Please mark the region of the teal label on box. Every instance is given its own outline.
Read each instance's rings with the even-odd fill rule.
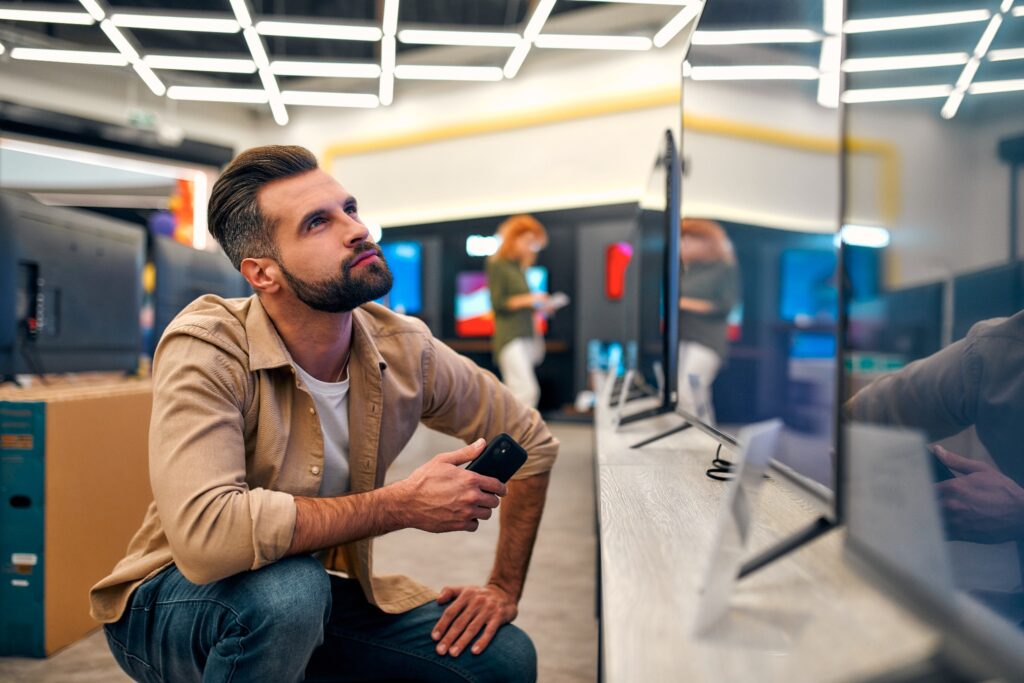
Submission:
[[[45,657],[44,591],[45,475],[45,403],[0,402],[0,606],[0,655]]]

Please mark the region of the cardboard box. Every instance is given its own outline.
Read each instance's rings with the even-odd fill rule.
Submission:
[[[148,475],[148,432],[153,390],[149,380],[122,379],[84,386],[70,385],[0,390],[0,606],[0,655],[47,656],[83,637],[99,625],[89,616],[88,589],[111,571],[140,524],[152,497]]]

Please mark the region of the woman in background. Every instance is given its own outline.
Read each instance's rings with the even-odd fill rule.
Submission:
[[[492,341],[492,352],[505,384],[518,399],[530,407],[537,407],[540,391],[534,369],[543,360],[543,340],[536,335],[534,327],[534,310],[544,306],[548,299],[548,294],[531,292],[526,279],[526,270],[535,263],[537,255],[547,244],[547,233],[541,223],[530,215],[515,215],[504,221],[497,231],[502,240],[498,250],[487,262],[487,276],[495,322],[495,331]]]
[[[680,281],[679,357],[678,376],[679,407],[710,424],[715,423],[711,387],[727,354],[727,319],[739,296],[739,276],[731,243],[721,226],[713,221],[698,219],[684,219],[681,223],[680,257],[683,265]]]

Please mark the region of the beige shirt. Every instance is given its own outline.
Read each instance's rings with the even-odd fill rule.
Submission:
[[[172,563],[193,583],[207,583],[270,564],[286,555],[296,522],[293,495],[317,496],[323,469],[323,435],[313,400],[296,375],[295,364],[257,297],[226,300],[208,294],[189,305],[166,329],[154,358],[154,391],[149,450],[150,476],[154,499],[123,560],[91,590],[92,616],[104,623],[118,620],[134,588]],[[521,405],[495,377],[435,339],[423,323],[371,303],[353,311],[353,335],[350,355],[349,456],[351,493],[365,492],[383,486],[386,471],[421,423],[469,442],[507,432],[526,448],[530,458],[514,478],[521,479],[549,471],[559,446],[536,411]],[[402,575],[373,576],[372,538],[335,547],[322,554],[324,566],[358,578],[368,601],[389,613],[400,613],[429,602],[436,593]]]

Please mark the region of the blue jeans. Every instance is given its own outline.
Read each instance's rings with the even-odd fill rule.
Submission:
[[[117,662],[133,679],[146,683],[229,682],[284,682],[305,680],[318,682],[423,681],[442,683],[529,683],[536,680],[536,653],[528,635],[513,625],[504,625],[484,652],[475,656],[468,650],[457,658],[436,655],[430,633],[445,608],[433,602],[399,615],[386,614],[366,601],[357,581],[330,576],[314,558],[296,555],[260,569],[201,586],[188,582],[173,565],[136,589],[121,620],[104,626],[108,642]]]

